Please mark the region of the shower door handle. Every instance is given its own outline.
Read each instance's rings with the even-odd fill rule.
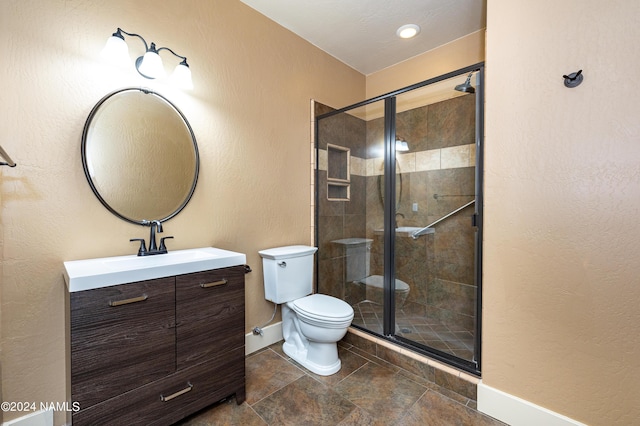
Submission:
[[[471,226],[474,227],[478,227],[478,215],[479,214],[475,213],[471,215]]]

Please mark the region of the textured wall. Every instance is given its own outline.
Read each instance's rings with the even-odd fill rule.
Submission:
[[[1,170],[2,276],[1,292],[2,356],[2,397],[8,401],[65,401],[64,298],[63,261],[135,253],[136,247],[128,238],[148,236],[148,229],[123,222],[104,209],[91,191],[83,173],[80,156],[80,142],[83,125],[93,105],[108,92],[126,86],[146,85],[156,89],[175,103],[190,120],[200,147],[201,175],[193,199],[182,213],[164,225],[165,233],[176,237],[169,243],[170,249],[214,246],[246,253],[254,272],[247,276],[247,330],[268,320],[273,306],[264,300],[259,249],[286,244],[310,243],[311,192],[310,171],[310,98],[341,107],[365,98],[365,77],[236,1],[167,0],[163,1],[39,0],[3,0],[0,4],[0,35],[2,98],[0,105],[0,141],[18,164],[18,168]],[[135,74],[122,73],[104,66],[98,56],[107,38],[118,26],[188,56],[196,89],[188,94],[150,83]],[[131,55],[141,54],[142,42],[127,39]],[[5,413],[5,421],[22,413]],[[169,72],[171,59],[163,56]]]
[[[367,83],[366,93],[367,99],[393,91],[452,71],[484,61],[485,57],[485,31],[481,30],[414,57],[410,59],[367,76]]]
[[[640,60],[638,53],[640,2],[634,0],[597,1],[488,0],[485,188],[483,383],[591,425],[632,425],[640,420],[640,374],[636,364],[640,348],[640,258],[638,254],[640,198],[640,105],[629,85],[629,77],[638,75]],[[562,75],[584,69],[584,83],[575,89],[564,88]]]
[[[640,6],[636,0],[578,1],[488,0],[486,57],[487,65],[486,121],[483,346],[483,383],[591,425],[635,425],[640,415],[636,396],[640,394],[640,376],[636,360],[640,350],[640,311],[636,305],[640,297],[640,259],[637,248],[640,232],[636,219],[640,209],[640,124],[640,106],[628,81],[640,67],[640,58],[636,53],[640,30],[637,24]],[[435,50],[367,77],[367,97],[420,81],[413,76],[424,64],[450,63]],[[584,68],[585,82],[576,89],[564,88],[562,75]],[[471,64],[452,55],[451,70]],[[478,61],[484,60],[483,49],[478,49]]]

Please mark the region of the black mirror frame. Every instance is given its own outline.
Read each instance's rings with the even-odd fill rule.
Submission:
[[[81,142],[81,157],[85,176],[94,194],[107,210],[119,218],[131,223],[146,226],[150,226],[153,221],[165,222],[174,217],[184,209],[192,197],[196,187],[199,175],[199,153],[196,139],[191,126],[185,115],[168,99],[162,95],[152,90],[146,88],[126,87],[109,93],[102,98],[92,109],[84,125]],[[187,128],[191,137],[193,143],[195,159],[195,170],[193,182],[189,192],[182,203],[177,209],[167,216],[162,218],[153,218],[138,220],[127,217],[115,210],[100,194],[90,176],[88,164],[86,156],[86,146],[88,133],[93,119],[102,105],[113,96],[126,91],[139,91],[147,94],[151,94],[159,97],[172,107],[180,116]]]

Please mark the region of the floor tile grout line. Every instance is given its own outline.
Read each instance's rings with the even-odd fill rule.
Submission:
[[[256,402],[253,405],[255,405],[295,382],[306,376],[312,379],[325,387],[330,391],[333,392],[341,398],[354,406],[354,409],[345,415],[340,421],[345,420],[356,408],[364,411],[370,414],[369,411],[359,406],[352,401],[341,394],[334,389],[337,385],[363,367],[371,362],[363,358],[366,362],[344,378],[332,386],[320,380],[312,374],[307,371],[302,370],[304,374],[291,382],[284,385],[280,388]],[[300,369],[293,360],[282,357],[282,355],[270,348],[268,348],[285,360],[291,365],[299,369]],[[256,412],[252,405],[247,404],[268,426],[270,424]],[[352,353],[361,358],[358,354]]]
[[[279,353],[275,351],[270,347],[266,347],[265,350],[259,352],[262,353],[268,351],[272,352],[291,365],[301,371],[304,375],[299,376],[293,380],[283,385],[277,389],[265,396],[256,401],[252,405],[247,402],[247,406],[248,405],[252,407],[267,398],[271,396],[280,390],[292,383],[298,380],[305,375],[308,375],[307,372],[301,369],[289,360],[283,357]]]
[[[256,415],[259,418],[268,426],[269,426],[269,424],[266,419],[261,416],[251,405],[247,403],[247,405]]]
[[[401,422],[406,417],[407,417],[413,408],[428,392],[433,390],[426,388],[424,392],[416,399],[413,404],[405,410],[405,412],[397,421]]]
[[[252,407],[258,404],[268,398],[272,396],[276,393],[295,382],[299,380],[307,374],[303,374],[303,375],[298,377],[290,382],[287,383],[265,396],[260,399],[252,404],[246,403],[251,407]]]

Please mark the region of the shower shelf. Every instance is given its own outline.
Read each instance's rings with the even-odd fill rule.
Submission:
[[[329,201],[350,201],[350,149],[342,146],[327,144],[327,155],[328,159],[327,170],[327,197]]]

